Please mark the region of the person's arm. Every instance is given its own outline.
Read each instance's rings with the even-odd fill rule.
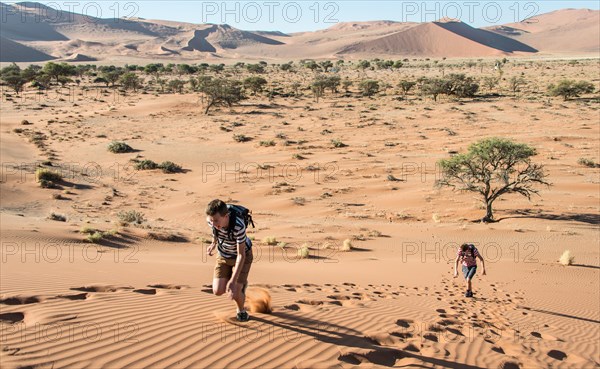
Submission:
[[[481,260],[483,271],[482,269],[482,274],[485,275],[486,275],[485,261],[484,261],[483,257],[479,254],[478,253],[477,258],[479,258]]]
[[[460,255],[456,257],[454,265],[454,276],[455,278],[458,274],[458,271],[457,270],[460,259]]]
[[[207,254],[210,256],[212,256],[212,254],[216,246],[217,242],[217,241],[214,235],[214,233],[213,231],[212,238],[212,243],[208,246],[207,250]],[[211,231],[213,226],[209,218],[207,216],[207,223],[211,229]]]

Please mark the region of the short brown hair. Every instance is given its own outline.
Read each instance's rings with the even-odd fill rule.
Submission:
[[[223,216],[227,214],[228,210],[226,203],[221,200],[218,199],[214,199],[208,203],[206,210],[206,214],[210,216],[214,216],[218,213]]]

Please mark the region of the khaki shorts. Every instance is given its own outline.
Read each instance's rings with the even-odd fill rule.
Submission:
[[[233,269],[235,265],[237,258],[228,259],[224,258],[217,254],[216,263],[214,271],[214,278],[216,279],[221,278],[230,279],[233,273]],[[252,247],[246,253],[245,261],[243,265],[239,274],[237,282],[243,284],[247,284],[248,279],[248,275],[253,261]]]

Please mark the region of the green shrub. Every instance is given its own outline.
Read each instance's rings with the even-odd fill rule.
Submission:
[[[158,168],[158,164],[151,160],[142,160],[140,161],[135,163],[135,165],[134,165],[136,170],[149,170],[156,169]]]
[[[331,141],[331,142],[335,148],[341,148],[349,146],[347,145],[341,141],[336,139],[332,140]]]
[[[165,173],[176,173],[181,172],[182,168],[182,167],[170,161],[164,161],[158,165],[158,168],[163,169],[161,170]]]
[[[251,140],[251,138],[245,135],[241,134],[234,134],[233,137],[234,141],[239,142],[247,142]]]
[[[53,188],[55,183],[62,181],[62,176],[60,173],[43,168],[36,169],[36,178],[42,188]]]
[[[113,141],[108,146],[108,150],[113,153],[125,153],[132,152],[133,150],[130,146],[123,142]]]
[[[129,223],[135,223],[140,224],[145,221],[144,214],[139,212],[135,210],[130,210],[126,211],[122,211],[117,214],[117,215],[122,222]]]
[[[271,246],[276,245],[278,242],[276,238],[277,237],[265,237],[263,240],[264,243]]]
[[[308,258],[310,256],[310,252],[309,248],[307,244],[303,244],[301,248],[298,249],[298,257],[304,259],[304,258]]]
[[[276,145],[275,141],[271,140],[267,140],[269,141],[262,141],[260,142],[260,146],[271,147],[269,146],[274,146]]]
[[[67,219],[66,218],[64,215],[57,214],[55,213],[51,213],[48,217],[48,219],[56,221],[66,222]]]
[[[590,159],[585,158],[581,158],[578,160],[578,164],[586,166],[592,168],[596,168],[600,167],[600,164],[597,163]]]
[[[89,234],[88,235],[85,239],[87,242],[94,243],[98,243],[103,239],[104,235],[102,232],[96,231],[96,232]]]

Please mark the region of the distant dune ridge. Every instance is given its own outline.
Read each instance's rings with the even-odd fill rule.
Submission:
[[[226,24],[202,24],[135,18],[97,18],[55,9],[32,1],[14,4],[1,4],[4,17],[2,28],[2,50],[0,62],[34,62],[54,59],[76,61],[105,60],[109,61],[128,60],[141,62],[157,59],[200,60],[209,58],[240,59],[349,58],[384,56],[478,57],[502,55],[562,54],[569,53],[587,54],[600,52],[600,11],[585,9],[564,9],[536,16],[518,23],[482,28],[474,28],[458,20],[446,19],[424,23],[405,23],[385,20],[364,22],[341,22],[323,30],[288,34],[276,31],[244,31]]]
[[[527,19],[521,22],[485,28],[491,31],[509,37],[538,49],[549,52],[562,53],[576,52],[585,53],[600,53],[600,11],[585,9],[564,9],[537,16],[533,19]]]
[[[533,53],[538,50],[520,42],[493,32],[471,27],[459,21],[449,20],[442,20],[436,22],[424,23],[400,32],[374,40],[361,42],[347,47],[340,51],[340,54],[350,54],[354,53],[365,54],[371,53],[376,54],[382,54],[386,53],[404,55],[435,56],[461,57],[482,56],[520,52]]]

